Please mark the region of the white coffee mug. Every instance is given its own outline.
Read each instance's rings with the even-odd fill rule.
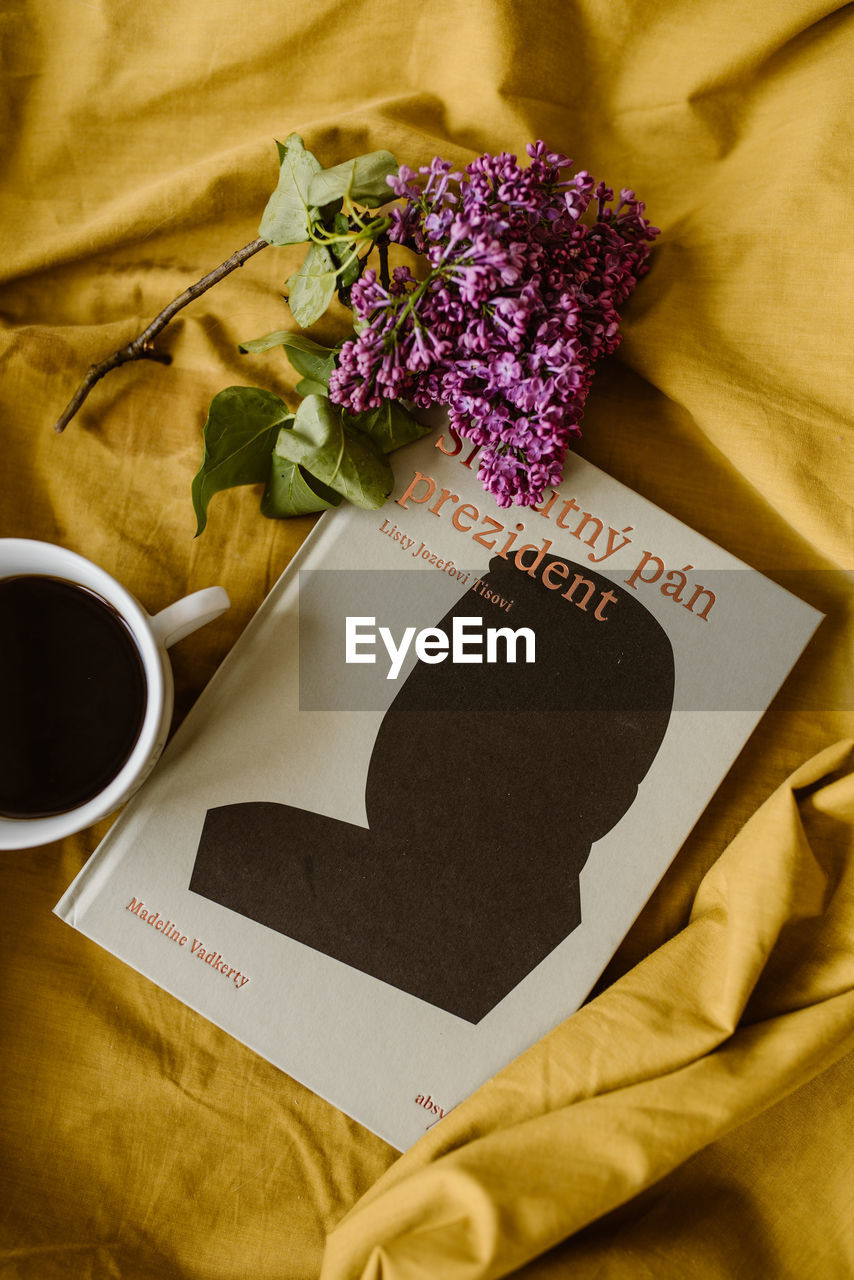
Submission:
[[[145,704],[141,726],[131,753],[115,775],[94,797],[65,812],[37,817],[0,817],[0,849],[24,849],[46,844],[83,829],[115,811],[144,782],[165,746],[173,712],[174,684],[167,648],[228,609],[231,601],[223,588],[217,586],[197,591],[151,616],[121,584],[90,560],[59,546],[30,539],[0,539],[0,579],[34,576],[54,578],[87,589],[107,603],[123,621],[135,642],[142,669],[145,689]]]

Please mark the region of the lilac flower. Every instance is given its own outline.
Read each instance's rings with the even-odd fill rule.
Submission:
[[[384,399],[407,398],[424,407],[437,402],[447,406],[451,424],[481,449],[478,477],[500,505],[537,505],[548,486],[560,482],[567,448],[578,434],[595,362],[620,344],[618,311],[646,270],[650,244],[657,232],[643,217],[644,205],[626,188],[615,205],[613,191],[583,171],[564,178],[571,161],[538,142],[527,147],[530,163],[523,169],[511,154],[481,155],[461,175],[439,156],[417,173],[405,166],[388,182],[401,203],[393,209],[387,238],[425,256],[427,272],[420,281],[405,267],[396,268],[387,288],[370,269],[352,286],[351,301],[359,326],[358,337],[344,345],[330,383],[330,398],[355,412],[380,405]]]

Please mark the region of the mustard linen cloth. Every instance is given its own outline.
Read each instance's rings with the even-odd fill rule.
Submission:
[[[852,738],[851,626],[854,466],[852,360],[851,9],[805,0],[543,0],[289,2],[221,0],[14,0],[0,10],[0,227],[0,535],[55,540],[97,560],[154,612],[185,592],[221,581],[234,601],[229,613],[172,650],[181,718],[313,524],[262,520],[255,490],[218,494],[198,541],[188,495],[209,399],[227,384],[257,384],[291,397],[295,374],[281,355],[239,356],[238,342],[290,323],[279,294],[300,253],[267,249],[180,315],[159,341],[172,367],[141,363],[108,375],[61,439],[50,428],[89,364],[126,342],[187,285],[253,238],[277,171],[273,139],[297,130],[326,165],[383,146],[413,166],[441,153],[456,162],[541,137],[614,185],[635,187],[662,233],[651,272],[626,310],[623,347],[599,370],[584,421],[583,455],[826,612],[827,618],[607,971],[600,995],[404,1157],[58,921],[50,911],[109,825],[38,851],[0,855],[4,912],[0,969],[0,1277],[16,1280],[303,1280],[310,1277],[556,1276],[845,1279],[854,1273],[854,1055],[850,1052],[852,772],[844,742]],[[319,340],[339,338],[345,317],[329,316],[314,331]]]
[[[713,1142],[790,1093],[824,1066],[854,1049],[854,842],[846,848],[834,839],[839,826],[854,823],[852,749],[844,746],[826,751],[795,773],[746,825],[700,884],[687,927],[462,1104],[396,1163],[330,1237],[322,1280],[400,1280],[433,1275],[452,1280],[481,1280],[502,1276],[624,1204]],[[817,1276],[845,1275],[854,1228],[848,1223],[848,1240],[803,1238],[788,1256],[786,1275]],[[692,1249],[662,1233],[654,1251],[662,1270],[642,1269],[643,1274],[704,1274]],[[566,1244],[560,1255],[566,1274],[587,1278],[603,1274],[602,1252],[583,1240]],[[638,1222],[633,1215],[612,1229],[620,1250],[635,1255]],[[775,1274],[764,1244],[752,1241],[753,1275]],[[843,1172],[854,1175],[854,1153],[847,1154]]]

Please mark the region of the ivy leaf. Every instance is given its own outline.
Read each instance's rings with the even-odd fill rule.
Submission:
[[[317,321],[325,312],[335,292],[337,270],[330,254],[323,246],[312,242],[299,270],[287,280],[288,300],[291,312],[299,325],[306,328]]]
[[[309,198],[309,189],[312,180],[322,169],[314,155],[306,150],[300,136],[292,132],[283,144],[276,142],[280,163],[278,183],[266,206],[259,228],[259,235],[271,245],[286,245],[308,241],[311,223],[318,215],[318,208]]]
[[[346,197],[364,206],[375,208],[393,199],[393,194],[386,181],[387,177],[398,172],[399,166],[394,156],[385,149],[354,158],[330,169],[322,170],[312,178],[309,188],[309,196],[314,205],[325,205],[340,197]]]
[[[280,430],[275,447],[277,455],[299,465],[314,478],[362,508],[375,509],[381,506],[393,487],[393,474],[387,461],[369,438],[344,423],[341,413],[326,398],[311,394],[302,401],[293,422]]]
[[[240,343],[239,350],[245,353],[262,353],[276,346],[284,346],[290,362],[298,373],[327,387],[329,377],[334,367],[337,350],[323,346],[302,334],[289,331],[275,331],[256,339]]]
[[[342,502],[341,496],[321,483],[299,466],[280,456],[274,451],[272,455],[268,484],[262,499],[260,510],[263,515],[272,518],[285,518],[296,515],[309,514],[336,507]]]
[[[271,456],[280,428],[293,417],[285,402],[273,393],[258,388],[230,387],[219,393],[212,401],[204,431],[204,454],[200,468],[192,483],[192,498],[197,520],[196,537],[204,530],[207,520],[207,507],[214,494],[229,487],[262,482],[268,479]]]
[[[387,454],[428,434],[433,428],[421,423],[398,401],[387,400],[378,408],[352,416],[349,420],[353,427],[368,436],[383,454]]]

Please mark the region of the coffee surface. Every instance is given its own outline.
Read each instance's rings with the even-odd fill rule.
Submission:
[[[0,580],[0,815],[13,818],[35,818],[66,812],[93,798],[118,774],[133,750],[143,722],[146,703],[146,685],[142,661],[131,632],[119,614],[95,592],[56,577],[23,575]]]

